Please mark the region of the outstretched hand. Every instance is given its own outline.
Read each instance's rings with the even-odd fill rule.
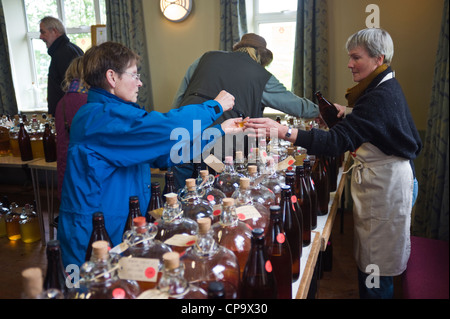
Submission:
[[[232,118],[225,121],[221,124],[222,129],[225,133],[226,134],[236,134],[241,133],[244,131],[243,122],[246,121],[241,118]]]
[[[222,106],[223,112],[225,112],[232,109],[235,103],[235,99],[233,95],[224,90],[222,90],[216,97],[214,100],[216,101]]]

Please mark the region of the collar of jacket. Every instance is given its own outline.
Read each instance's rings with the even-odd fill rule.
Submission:
[[[87,103],[111,103],[126,104],[135,107],[139,109],[144,109],[141,107],[136,103],[132,102],[128,102],[107,91],[104,89],[97,87],[91,87],[88,92],[88,96]]]
[[[48,53],[51,57],[55,53],[60,46],[69,42],[70,42],[70,39],[66,36],[68,35],[64,34],[62,35],[56,39],[48,49]]]

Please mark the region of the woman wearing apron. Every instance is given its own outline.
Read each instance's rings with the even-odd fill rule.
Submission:
[[[278,129],[278,136],[307,149],[309,155],[323,155],[336,156],[350,150],[353,157],[351,192],[354,204],[353,212],[355,226],[354,253],[358,268],[358,275],[361,298],[393,298],[393,276],[399,275],[405,270],[410,253],[410,221],[413,202],[413,190],[415,181],[413,162],[422,149],[422,143],[414,123],[402,90],[390,67],[394,51],[393,41],[388,33],[381,29],[372,28],[362,30],[349,37],[347,44],[349,59],[348,66],[357,85],[347,90],[346,97],[352,110],[343,120],[328,131],[313,129],[309,131],[290,129],[270,119],[252,119],[247,122],[247,128],[256,129],[265,128],[267,136],[273,128]],[[340,111],[340,116],[344,114],[345,107],[335,104]]]

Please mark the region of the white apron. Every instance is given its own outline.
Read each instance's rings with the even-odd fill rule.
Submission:
[[[354,256],[360,271],[370,274],[374,271],[374,265],[378,267],[380,276],[395,276],[401,274],[406,268],[410,253],[410,231],[413,185],[413,174],[409,159],[386,155],[373,145],[365,142],[356,152],[354,160],[351,184],[351,192],[354,204],[353,208],[354,224]]]

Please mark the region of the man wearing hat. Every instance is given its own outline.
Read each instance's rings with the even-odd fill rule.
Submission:
[[[248,33],[243,35],[240,41],[234,45],[232,52],[222,51],[210,51],[205,53],[189,67],[176,94],[173,104],[173,108],[196,103],[201,103],[217,95],[221,90],[225,90],[235,97],[235,105],[233,110],[221,116],[213,125],[219,124],[230,118],[243,117],[258,118],[263,116],[263,110],[267,106],[297,117],[314,118],[319,115],[318,106],[306,98],[299,97],[289,91],[270,72],[265,69],[273,60],[273,54],[267,47],[265,39],[254,33]],[[186,179],[192,176],[194,166],[190,164],[185,164],[174,167],[174,174],[178,188],[183,187]],[[222,154],[222,159],[226,155],[233,155],[234,147],[227,145]]]

